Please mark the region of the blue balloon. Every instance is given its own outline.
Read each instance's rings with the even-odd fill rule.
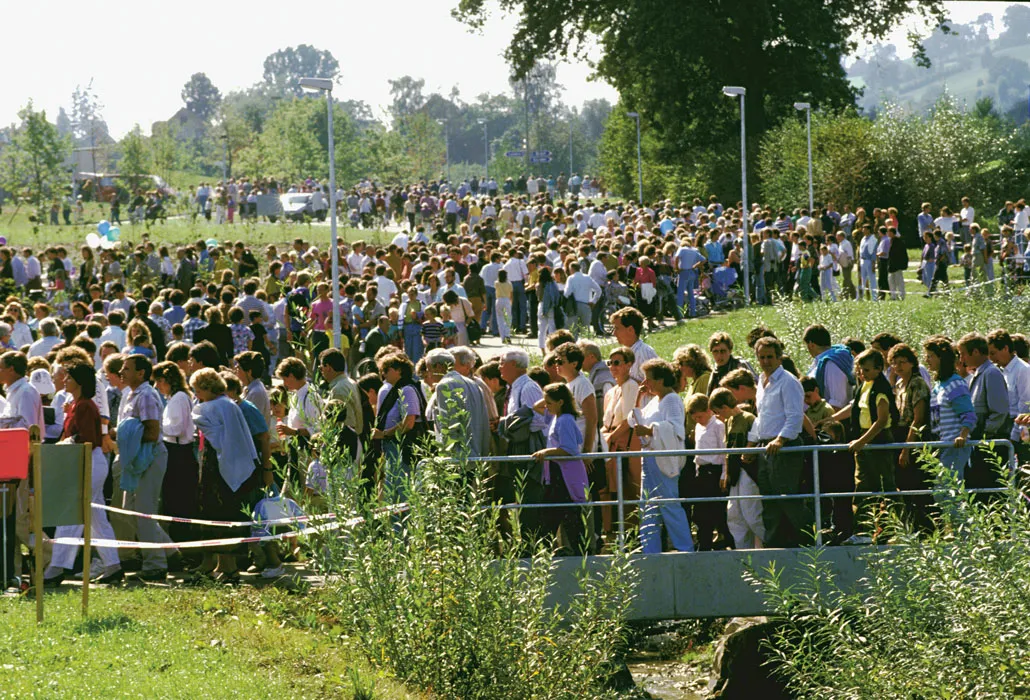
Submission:
[[[112,225],[106,220],[101,220],[97,225],[97,231],[100,236],[106,236],[108,232]]]
[[[116,226],[110,226],[107,232],[107,236],[108,240],[113,241],[118,241],[120,237],[120,228]]]

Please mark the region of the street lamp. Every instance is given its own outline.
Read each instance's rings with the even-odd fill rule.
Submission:
[[[573,117],[570,112],[569,125],[569,177],[571,180],[573,168]]]
[[[806,117],[807,140],[808,162],[809,198],[809,215],[814,216],[813,176],[812,148],[811,131],[811,104],[806,102],[794,102],[794,108],[799,111],[806,111]]]
[[[331,261],[333,312],[332,318],[333,328],[334,347],[339,349],[341,345],[340,298],[339,285],[339,257],[337,233],[336,191],[335,174],[335,158],[333,116],[333,100],[332,96],[333,80],[324,78],[301,78],[298,84],[307,89],[324,91],[326,95],[328,115],[329,187],[329,198],[331,237],[330,245],[331,249]]]
[[[485,173],[484,178],[489,179],[489,149],[488,128],[487,119],[478,119],[477,123],[483,126],[484,132],[484,163]]]
[[[447,126],[447,121],[443,119],[438,119],[436,122],[444,127],[445,139],[445,177],[448,185],[448,189],[450,188],[449,167],[449,132]]]
[[[740,97],[741,154],[742,190],[742,208],[743,252],[741,265],[743,272],[745,305],[750,303],[750,279],[749,256],[750,242],[748,222],[747,179],[746,154],[745,100],[746,92],[745,87],[731,86],[723,86],[723,94],[732,97]]]
[[[638,203],[642,208],[643,204],[642,168],[641,149],[640,114],[637,112],[627,112],[627,116],[636,119],[637,144],[638,176],[638,187],[639,201]]]

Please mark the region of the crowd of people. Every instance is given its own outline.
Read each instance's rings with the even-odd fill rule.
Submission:
[[[868,449],[876,444],[937,438],[951,442],[940,459],[973,486],[991,483],[992,474],[967,440],[1025,435],[1013,421],[1030,400],[1025,338],[1000,331],[953,341],[934,337],[915,350],[888,333],[835,346],[821,326],[805,332],[813,366],[802,375],[770,331],[758,328],[750,339],[759,371],[735,354],[733,338],[717,333],[706,348],[690,345],[663,360],[642,338],[661,319],[699,315],[703,300],[730,296],[750,274],[760,302],[779,294],[905,297],[903,280],[891,266],[904,252],[895,211],[822,208],[820,217],[753,208],[754,233],[742,235],[742,209],[717,202],[636,204],[591,197],[596,183],[574,178],[512,182],[428,183],[385,191],[365,182],[341,197],[341,207],[380,212],[409,224],[386,244],[340,242],[340,304],[333,304],[330,254],[297,237],[290,246],[251,250],[246,241],[201,241],[179,248],[154,243],[146,232],[134,248],[83,249],[75,262],[65,247],[0,249],[0,282],[13,283],[0,322],[0,378],[7,391],[0,427],[38,427],[45,439],[93,444],[93,502],[188,518],[238,520],[274,491],[322,497],[336,465],[319,462],[327,422],[376,497],[403,502],[424,436],[459,445],[472,457],[494,454],[533,456],[491,469],[491,494],[496,500],[568,505],[524,512],[522,526],[568,551],[601,551],[618,525],[612,508],[575,505],[613,497],[621,481],[626,500],[803,492],[812,480],[802,452],[781,449],[814,440],[850,446],[820,459],[824,489],[889,491],[924,481],[913,451]],[[812,535],[812,503],[799,499],[627,508],[645,551],[797,545]],[[206,529],[95,510],[94,530],[99,538],[164,542],[169,549],[142,549],[140,578],[160,580],[183,562],[173,543],[210,535]],[[986,280],[993,248],[967,205],[960,218],[917,221],[921,230],[953,252],[956,240],[981,253],[972,277]],[[876,536],[865,524],[878,499],[837,499],[830,511],[835,542]],[[239,557],[216,549],[191,565],[194,580],[238,581]],[[486,332],[507,343],[525,334],[545,353],[542,367],[533,367],[527,349],[514,345],[486,362],[475,346]],[[1022,200],[999,229],[1002,252],[1026,242]],[[109,583],[125,576],[117,550],[101,549],[91,579]],[[251,550],[252,567],[269,578],[283,573],[277,546]],[[73,566],[76,548],[58,545],[45,575],[58,584]],[[583,461],[579,455],[642,449],[655,457]],[[905,499],[906,514],[925,524],[933,500]],[[758,458],[717,453],[741,445],[766,448]],[[927,294],[946,277],[948,259],[927,276]],[[688,458],[660,452],[694,447],[715,452]],[[7,514],[24,536],[23,504]],[[612,334],[618,346],[606,353],[595,340]],[[859,287],[850,291],[854,263],[860,264]]]

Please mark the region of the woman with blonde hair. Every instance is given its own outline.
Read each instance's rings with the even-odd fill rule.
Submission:
[[[246,500],[260,485],[259,457],[242,411],[226,394],[226,383],[215,369],[203,368],[192,375],[190,383],[198,403],[193,410],[192,417],[196,427],[204,434],[204,445],[200,455],[200,482],[199,517],[203,519],[233,521],[246,519],[242,509]],[[213,573],[216,583],[235,583],[240,580],[232,547],[212,550],[217,554],[217,566],[207,557],[198,574],[201,578]],[[232,529],[220,528],[211,532],[211,537],[233,537]]]
[[[637,406],[640,384],[630,377],[630,370],[636,360],[632,349],[619,347],[610,352],[608,366],[616,383],[605,395],[601,432],[609,453],[641,450],[640,437],[628,423],[629,416]],[[623,498],[628,501],[639,500],[641,480],[641,458],[626,458],[615,456],[606,461],[606,488],[601,490],[600,500],[612,500],[617,496],[619,479],[623,484]],[[611,535],[614,522],[612,507],[602,509],[603,530],[607,541]],[[636,511],[635,506],[625,506],[624,514]]]
[[[136,354],[140,354],[145,356],[152,361],[156,360],[156,354],[149,329],[143,321],[137,318],[130,322],[126,331],[126,345],[123,351],[126,355]]]

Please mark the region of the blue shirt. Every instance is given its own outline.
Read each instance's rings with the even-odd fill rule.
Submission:
[[[268,424],[258,408],[252,402],[245,400],[240,400],[238,404],[242,412],[248,428],[252,436],[268,432]]]
[[[691,246],[681,246],[675,255],[678,262],[680,271],[691,271],[697,273],[694,267],[698,262],[702,262],[704,258],[697,249]]]
[[[724,262],[725,258],[722,245],[717,241],[712,240],[706,244],[705,249],[708,255],[708,259],[710,263],[716,264]]]

